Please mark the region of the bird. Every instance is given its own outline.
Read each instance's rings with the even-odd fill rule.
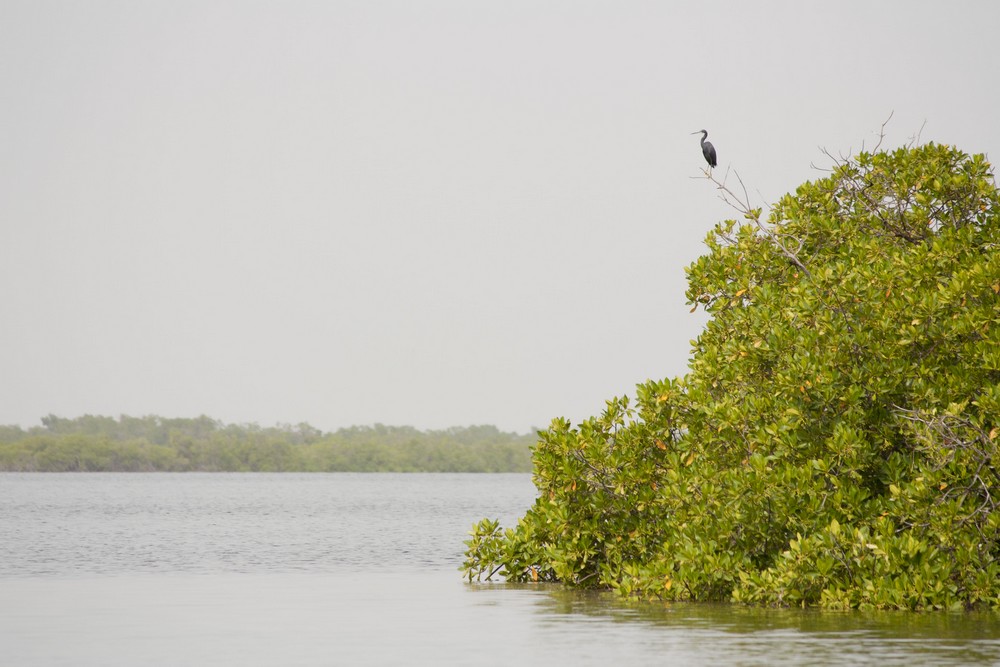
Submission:
[[[691,133],[692,135],[701,133],[703,135],[700,141],[702,149],[703,155],[710,167],[717,167],[717,157],[715,148],[710,142],[706,141],[708,134],[707,130],[704,129]]]

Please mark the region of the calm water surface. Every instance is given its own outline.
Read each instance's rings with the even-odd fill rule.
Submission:
[[[1000,664],[1000,619],[994,615],[836,613],[745,609],[726,605],[628,604],[606,594],[567,591],[553,586],[465,585],[458,574],[466,533],[474,521],[489,515],[509,526],[534,500],[529,475],[255,474],[0,474],[0,665],[710,665],[855,664],[908,665]]]

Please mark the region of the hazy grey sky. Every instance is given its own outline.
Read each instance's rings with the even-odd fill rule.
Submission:
[[[703,162],[694,131],[706,127],[718,150],[720,169],[735,167],[763,204],[819,175],[809,164],[826,164],[818,147],[845,153],[873,143],[879,126],[893,110],[886,144],[901,146],[926,123],[921,138],[1000,156],[1000,2],[586,2],[431,0],[316,2],[179,1],[61,2],[0,0],[0,423],[34,425],[45,414],[209,416],[229,422],[309,423],[324,430],[375,422],[431,428],[488,423],[521,433],[561,415],[579,422],[643,380],[682,374],[704,317],[686,306],[684,268],[703,252],[707,231],[732,213],[699,175]]]

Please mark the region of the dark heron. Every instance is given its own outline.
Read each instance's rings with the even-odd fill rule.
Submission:
[[[710,167],[717,167],[717,159],[715,147],[710,142],[706,141],[708,133],[705,129],[691,133],[693,134],[697,134],[701,133],[703,135],[700,142],[701,144],[703,155]]]

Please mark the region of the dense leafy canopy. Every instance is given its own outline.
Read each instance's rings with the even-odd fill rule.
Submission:
[[[306,424],[266,428],[255,425],[226,425],[209,418],[111,417],[89,415],[73,419],[45,416],[42,426],[26,430],[10,426],[0,427],[0,471],[201,471],[412,472],[520,472],[530,470],[530,436],[501,432],[491,425],[423,432],[410,427],[371,426],[346,428],[326,434]]]
[[[687,376],[639,385],[635,405],[624,397],[608,401],[605,413],[575,426],[559,418],[541,435],[534,452],[534,480],[541,495],[517,526],[506,530],[486,518],[473,529],[465,567],[470,579],[500,573],[511,581],[541,580],[610,587],[630,595],[673,600],[723,600],[772,605],[819,605],[835,608],[954,608],[1000,605],[1000,462],[997,457],[1000,397],[1000,199],[986,158],[934,144],[872,154],[837,163],[828,178],[805,184],[779,201],[765,223],[759,210],[746,210],[746,220],[720,223],[707,239],[709,252],[689,267],[688,301],[709,311],[712,319],[695,342]]]

